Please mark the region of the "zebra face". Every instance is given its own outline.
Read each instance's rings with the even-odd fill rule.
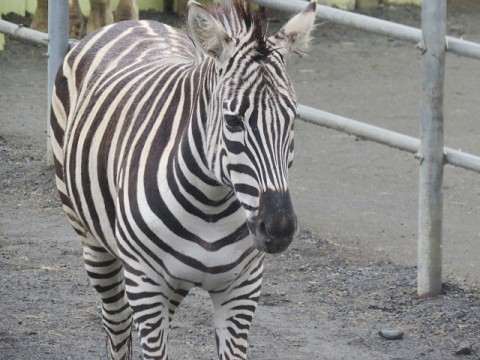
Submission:
[[[188,22],[191,37],[202,56],[213,58],[218,87],[214,92],[215,99],[210,107],[210,114],[214,113],[216,131],[208,132],[210,141],[209,152],[214,163],[212,171],[220,182],[232,188],[246,213],[246,221],[256,247],[264,252],[275,253],[285,250],[291,242],[297,230],[297,219],[293,209],[288,189],[287,173],[293,159],[293,124],[297,114],[296,99],[285,69],[284,56],[290,53],[301,53],[307,49],[315,17],[316,1],[312,0],[301,13],[292,18],[273,36],[266,38],[258,17],[254,16],[249,2],[234,0],[212,8],[212,12],[193,2],[189,3]]]
[[[242,56],[250,68],[248,78],[242,79],[235,75],[239,69],[234,70],[225,82],[225,98],[223,109],[223,138],[224,148],[222,161],[227,182],[234,190],[238,199],[246,212],[247,225],[257,248],[268,253],[277,253],[286,249],[291,242],[297,230],[297,218],[294,212],[288,188],[288,170],[293,161],[294,139],[293,125],[297,114],[297,105],[295,95],[285,70],[282,57],[277,53],[273,53],[254,64],[252,58]]]

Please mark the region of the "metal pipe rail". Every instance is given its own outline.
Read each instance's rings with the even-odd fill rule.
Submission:
[[[420,29],[364,15],[345,11],[317,4],[317,16],[323,19],[361,30],[395,38],[401,40],[415,44],[423,48],[423,41],[422,32]],[[473,42],[464,40],[449,36],[446,36],[446,46],[448,51],[463,56],[480,60],[480,44]],[[252,0],[257,4],[293,13],[301,11],[305,8],[305,1],[299,0]]]
[[[49,40],[48,34],[19,25],[0,19],[0,32],[18,39],[39,45],[48,46]],[[79,41],[74,39],[69,39],[68,44],[70,49],[74,47]]]
[[[321,5],[317,5],[317,16],[330,21],[362,30],[396,38],[408,42],[422,46],[422,34],[420,29],[383,20],[359,14],[352,13]],[[27,41],[46,46],[48,45],[48,35],[44,33],[11,23],[4,20],[0,20],[0,32]],[[480,59],[480,44],[449,36],[447,36],[446,41],[447,51],[463,56],[471,58]],[[293,12],[299,11],[303,9],[305,5],[305,1],[295,0],[254,0],[254,2],[264,6],[274,7],[284,11]],[[69,47],[71,48],[78,42],[70,38]]]
[[[420,140],[416,138],[362,122],[304,105],[298,105],[300,119],[306,122],[349,134],[367,140],[372,141],[397,149],[411,153],[420,158]],[[480,173],[480,157],[447,147],[444,150],[445,163],[479,173]]]
[[[0,32],[22,40],[28,41],[36,44],[48,46],[48,34],[38,31],[30,29],[21,25],[14,24],[4,20],[0,20]]]

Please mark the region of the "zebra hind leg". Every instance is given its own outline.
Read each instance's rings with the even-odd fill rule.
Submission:
[[[246,354],[248,347],[248,336],[260,294],[263,271],[263,263],[261,260],[256,266],[252,266],[249,270],[226,289],[220,292],[210,292],[215,312],[215,335],[217,346],[217,353],[220,360],[234,359],[239,360],[243,360],[247,358]]]
[[[92,285],[99,294],[102,300],[102,320],[103,326],[107,333],[112,357],[116,360],[120,359],[124,360],[132,358],[132,340],[131,335],[132,321],[132,312],[127,299],[125,291],[124,269],[122,263],[115,257],[108,252],[94,239],[87,237],[83,242],[83,256],[86,270]]]

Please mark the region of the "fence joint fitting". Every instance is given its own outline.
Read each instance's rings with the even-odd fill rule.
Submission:
[[[422,56],[426,51],[427,49],[426,50],[426,45],[423,39],[423,37],[420,42],[418,42],[415,46],[416,49],[420,50]]]
[[[420,150],[414,154],[414,158],[418,160],[419,160],[419,165],[421,165],[424,159],[423,153]]]

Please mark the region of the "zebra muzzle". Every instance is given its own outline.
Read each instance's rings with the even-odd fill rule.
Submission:
[[[289,193],[287,192],[277,192],[268,190],[260,195],[258,215],[254,218],[247,221],[250,232],[252,234],[255,246],[260,250],[269,253],[279,253],[285,250],[291,243],[297,231],[297,218],[294,212]]]

